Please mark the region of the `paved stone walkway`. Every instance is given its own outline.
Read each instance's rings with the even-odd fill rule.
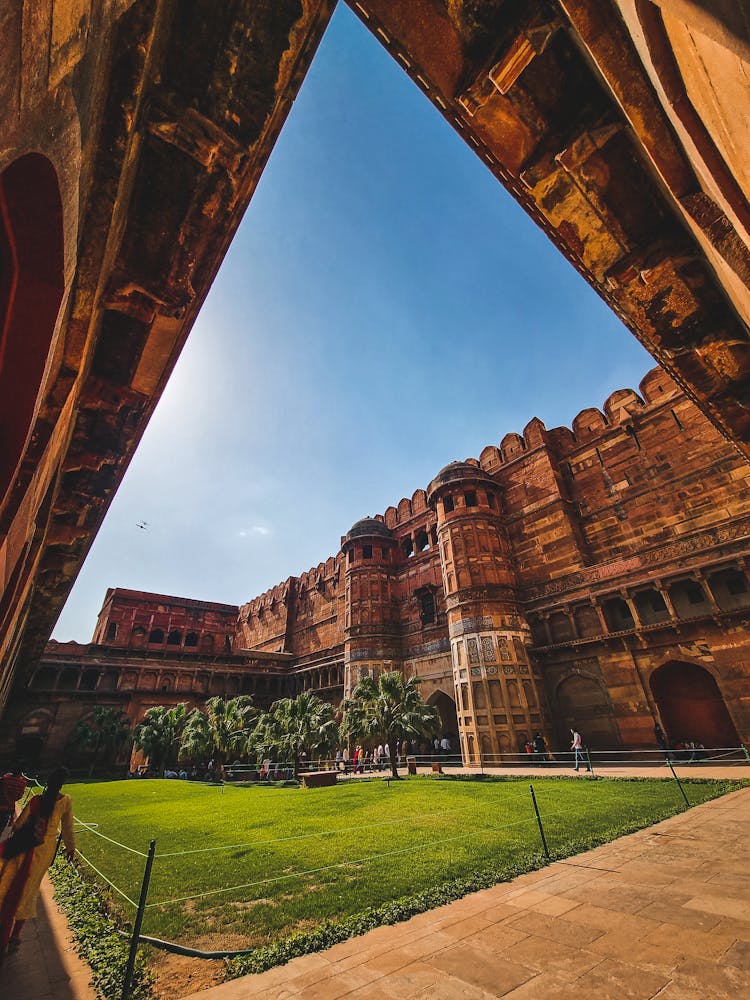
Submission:
[[[65,918],[54,902],[51,884],[44,878],[36,918],[26,924],[20,949],[8,957],[0,967],[0,999],[5,1000],[96,1000],[96,993],[89,984],[91,977],[90,968],[75,953],[72,937]]]
[[[492,997],[520,1000],[735,1000],[750,996],[750,789],[743,789],[605,846],[473,895],[395,926],[384,927],[263,974],[241,978],[192,996],[189,1000],[281,1000],[298,996],[310,1000],[409,1000],[487,1000]]]

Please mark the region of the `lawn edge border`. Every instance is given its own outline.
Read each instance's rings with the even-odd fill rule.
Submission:
[[[118,912],[111,904],[106,892],[100,890],[100,886],[88,878],[74,865],[59,857],[49,869],[49,875],[57,905],[64,914],[71,930],[77,952],[91,970],[92,984],[98,995],[106,1000],[119,1000],[122,992],[124,973],[130,943],[123,934]],[[149,969],[147,956],[139,949],[130,996],[131,1000],[154,1000],[153,977]]]
[[[650,823],[631,822],[612,827],[595,835],[572,838],[551,851],[549,861],[540,850],[525,854],[521,862],[496,868],[486,868],[469,877],[450,880],[415,894],[404,896],[378,907],[373,907],[339,920],[325,920],[313,930],[296,933],[271,944],[261,946],[242,956],[224,960],[226,967],[225,982],[247,975],[263,973],[299,957],[319,952],[382,926],[392,925],[458,900],[474,892],[480,891],[548,866],[555,862],[590,850],[665,821],[698,806],[750,785],[747,779],[688,778],[684,783],[718,786],[716,794],[693,806],[686,807],[678,803],[664,815]],[[486,782],[510,780],[511,776],[454,775],[441,780],[482,780]],[[592,779],[606,781],[649,781],[653,778],[628,777]],[[562,776],[553,776],[563,780],[581,780]]]

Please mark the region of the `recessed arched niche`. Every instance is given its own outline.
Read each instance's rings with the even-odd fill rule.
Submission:
[[[64,290],[64,260],[63,215],[57,175],[50,161],[42,155],[31,153],[18,158],[0,174],[0,428],[0,503],[12,483],[29,438]]]

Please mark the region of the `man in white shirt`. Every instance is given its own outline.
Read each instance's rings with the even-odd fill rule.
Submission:
[[[574,729],[570,730],[572,738],[571,748],[574,752],[574,770],[578,773],[580,763],[585,763],[587,772],[592,771],[584,755],[581,733]]]

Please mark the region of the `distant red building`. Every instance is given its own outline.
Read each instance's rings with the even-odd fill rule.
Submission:
[[[307,688],[336,703],[363,677],[393,668],[421,678],[423,696],[439,708],[445,733],[459,740],[466,759],[518,750],[537,729],[556,747],[567,746],[569,727],[577,726],[591,748],[655,747],[654,726],[660,723],[673,742],[691,740],[718,747],[750,743],[750,584],[746,570],[750,544],[750,467],[660,368],[652,370],[634,390],[615,391],[601,409],[584,409],[569,428],[548,429],[537,419],[472,460],[451,463],[423,490],[349,529],[336,556],[238,607],[116,589],[107,592],[91,646],[53,643],[14,699],[2,749],[58,753],[75,722],[97,703],[121,704],[135,722],[150,705],[184,700],[194,704],[213,694],[252,693],[260,703]]]

